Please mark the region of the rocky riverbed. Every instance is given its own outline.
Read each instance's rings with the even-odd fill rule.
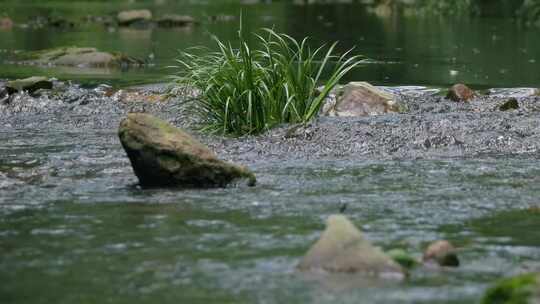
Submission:
[[[540,147],[540,96],[524,96],[510,99],[511,93],[483,95],[476,97],[470,102],[455,102],[432,92],[415,92],[394,90],[400,103],[406,106],[406,112],[362,117],[321,117],[306,125],[283,125],[262,135],[233,138],[209,135],[197,132],[197,119],[191,111],[189,98],[167,94],[167,85],[148,85],[118,90],[105,85],[89,88],[66,82],[55,81],[54,90],[42,90],[30,95],[24,92],[15,94],[0,105],[1,126],[5,129],[21,130],[26,129],[116,129],[121,119],[129,112],[140,112],[151,113],[168,121],[181,128],[189,130],[203,142],[215,150],[223,158],[249,164],[259,160],[348,159],[352,160],[373,159],[406,159],[468,157],[487,155],[538,155]],[[504,107],[509,101],[518,103],[509,109]]]

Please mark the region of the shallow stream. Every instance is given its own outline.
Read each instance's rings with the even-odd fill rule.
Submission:
[[[81,107],[67,105],[65,111],[34,113],[0,117],[0,303],[396,303],[477,303],[486,287],[500,277],[523,271],[540,271],[540,158],[537,152],[516,155],[487,155],[468,157],[343,159],[339,157],[303,160],[249,159],[246,164],[255,171],[260,184],[253,188],[233,188],[210,190],[141,190],[116,135],[116,125],[123,112],[97,104]],[[349,80],[366,80],[381,85],[424,85],[441,88],[460,80],[480,88],[539,86],[540,44],[537,29],[519,29],[512,20],[493,17],[475,18],[425,19],[417,17],[382,18],[367,12],[356,5],[298,6],[279,3],[270,5],[164,4],[140,1],[135,5],[152,8],[157,14],[168,11],[189,14],[201,19],[218,14],[237,15],[240,8],[244,9],[248,27],[272,26],[298,37],[310,34],[316,42],[342,40],[342,50],[357,44],[357,51],[377,61],[352,73]],[[70,30],[38,30],[17,28],[0,34],[1,57],[15,50],[31,50],[73,44],[127,52],[140,58],[154,54],[153,67],[126,71],[58,70],[0,64],[1,78],[14,78],[42,73],[83,82],[122,85],[161,81],[169,74],[163,67],[170,64],[178,49],[199,44],[210,45],[209,31],[233,40],[237,21],[204,24],[189,30],[153,29],[104,29],[97,25],[82,25]],[[429,242],[447,238],[460,248],[461,267],[455,270],[417,270],[404,282],[379,282],[346,275],[311,277],[295,272],[296,264],[323,229],[326,216],[336,213],[346,203],[346,213],[373,243],[386,249],[403,248],[419,258]],[[129,5],[125,4],[56,2],[9,2],[3,8],[18,23],[33,15],[54,14],[78,19],[87,14],[108,14]]]

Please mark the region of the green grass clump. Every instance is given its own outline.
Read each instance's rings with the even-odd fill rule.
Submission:
[[[258,49],[252,49],[243,36],[242,25],[239,32],[240,44],[238,48],[233,48],[230,43],[225,43],[214,36],[219,51],[211,52],[207,51],[201,55],[197,53],[183,52],[179,61],[180,75],[175,77],[176,85],[197,90],[200,94],[194,101],[195,108],[202,120],[205,130],[231,135],[257,134],[281,123],[306,123],[317,115],[325,99],[342,77],[361,62],[359,56],[348,56],[350,50],[342,55],[334,55],[336,42],[329,47],[321,46],[313,51],[307,44],[307,37],[300,42],[285,34],[277,33],[270,29],[263,29],[261,34],[255,34]],[[317,88],[321,84],[323,75],[328,77],[321,90]]]

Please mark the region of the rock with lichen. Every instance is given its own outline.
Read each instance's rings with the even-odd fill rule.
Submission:
[[[137,113],[131,113],[120,123],[119,132],[119,138],[130,160],[135,173],[142,187],[165,187],[200,188],[223,187],[238,180],[245,180],[250,187],[256,183],[255,175],[246,168],[219,160],[216,155],[205,146],[185,132],[162,120],[149,114]]]

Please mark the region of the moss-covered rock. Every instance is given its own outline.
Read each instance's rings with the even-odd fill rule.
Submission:
[[[22,91],[27,91],[31,93],[40,89],[53,89],[53,84],[48,78],[44,77],[35,76],[23,79],[19,79],[7,82],[6,87],[7,93],[11,94]]]
[[[144,63],[142,60],[120,53],[113,53],[100,51],[95,48],[65,47],[56,48],[22,53],[17,55],[16,60],[21,63],[28,64],[62,66],[91,67],[107,67],[133,65],[140,65]]]
[[[389,275],[394,276],[403,277],[404,271],[401,266],[381,250],[370,243],[363,235],[345,216],[339,215],[333,215],[328,218],[326,230],[322,234],[320,238],[309,250],[299,263],[298,269],[305,271],[321,269],[330,272],[356,273],[373,276],[385,276]]]
[[[535,273],[531,274],[526,274],[501,280],[492,287],[487,290],[482,300],[481,304],[536,304],[540,303],[540,273]]]
[[[419,263],[415,258],[402,249],[393,249],[385,253],[389,256],[397,263],[407,270],[411,270],[416,267]]]
[[[245,179],[250,186],[254,185],[256,180],[254,174],[245,168],[224,162],[218,159],[215,154],[188,134],[166,122],[151,115],[139,113],[131,113],[120,123],[119,134],[120,140],[130,160],[141,186],[146,187],[166,187],[199,188],[222,187],[238,179]]]

